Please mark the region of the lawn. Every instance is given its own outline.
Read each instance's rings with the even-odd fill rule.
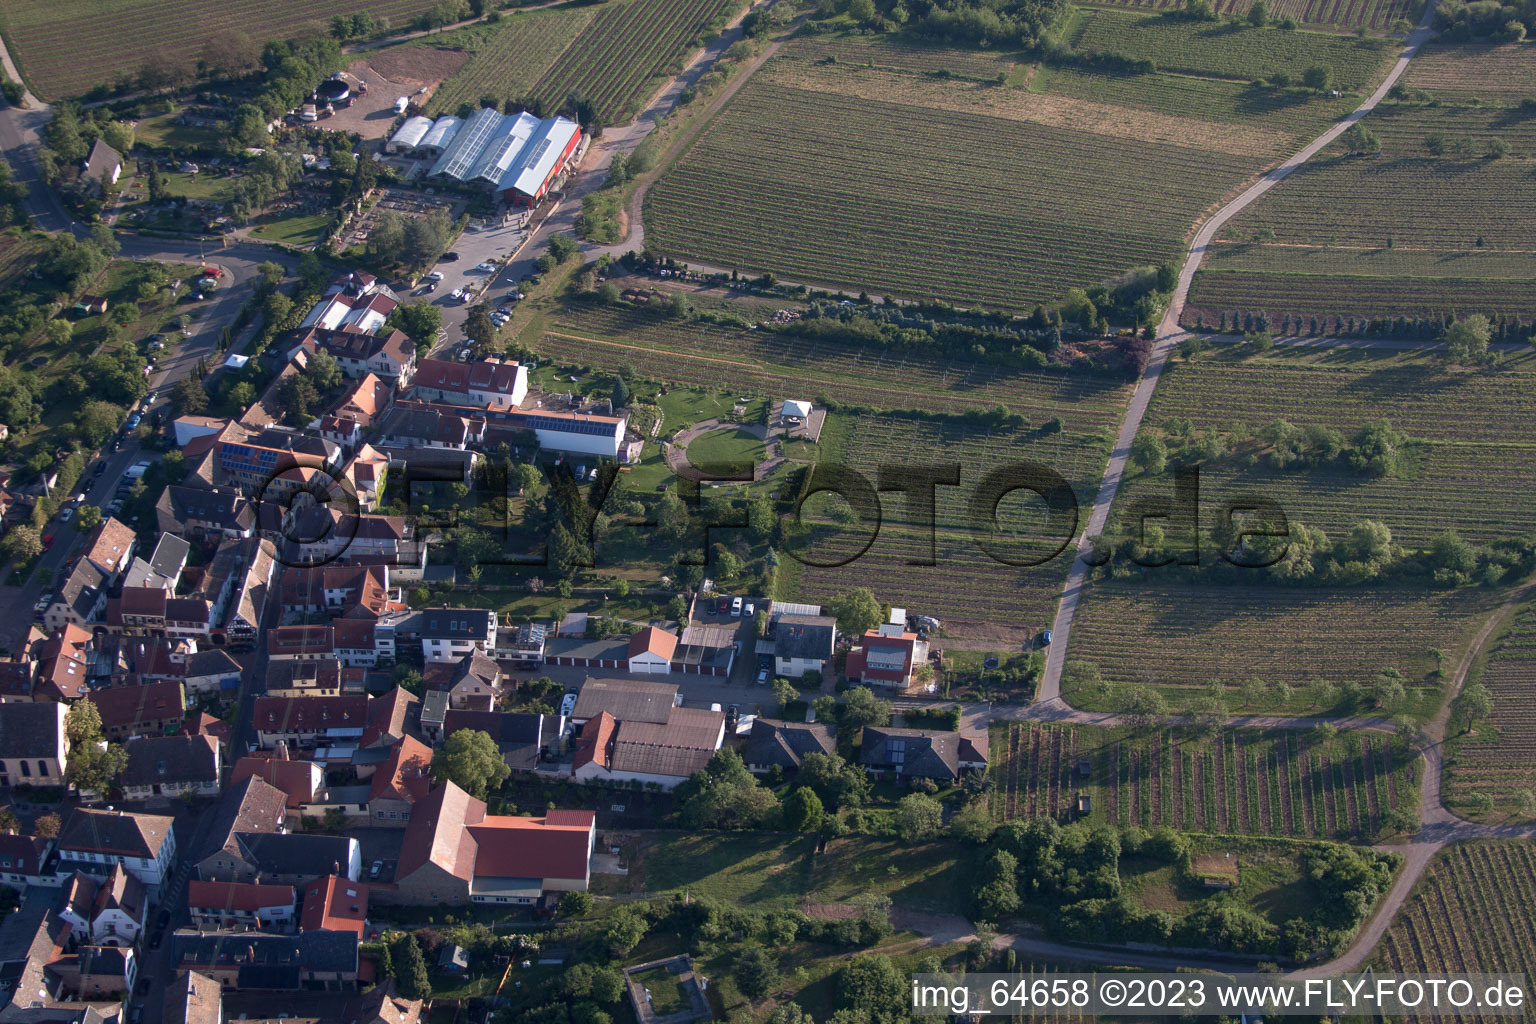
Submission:
[[[761,69],[646,196],[647,243],[659,252],[729,269],[772,272],[790,280],[918,298],[935,297],[1025,312],[1035,303],[1144,265],[1176,258],[1188,228],[1208,205],[1273,159],[1275,142],[1230,131],[1171,129],[1142,114],[1129,119],[1100,112],[1089,118],[1006,85],[954,82],[800,58],[793,43]]]
[[[321,240],[334,218],[329,212],[313,215],[287,216],[261,222],[251,232],[255,237],[305,248],[311,248]]]
[[[631,980],[641,985],[650,997],[650,1008],[652,1013],[658,1017],[663,1017],[686,1010],[690,1004],[686,993],[675,975],[669,972],[664,965],[631,975]]]
[[[766,460],[766,451],[762,442],[751,432],[739,428],[713,430],[698,437],[687,445],[687,455],[690,462],[697,466],[716,464],[759,464]]]
[[[224,137],[222,133],[212,128],[176,123],[177,114],[167,114],[143,119],[136,125],[134,135],[136,143],[150,149],[181,150],[216,148],[221,144]]]

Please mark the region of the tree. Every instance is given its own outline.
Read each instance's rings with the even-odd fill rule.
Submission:
[[[811,753],[804,756],[797,778],[801,786],[809,787],[817,793],[824,807],[834,809],[862,804],[866,800],[871,789],[871,782],[867,773],[857,765],[849,763],[836,754]]]
[[[1142,684],[1134,684],[1123,687],[1119,694],[1119,703],[1126,721],[1135,728],[1144,729],[1159,725],[1167,716],[1167,702],[1161,693],[1150,686]]]
[[[92,449],[98,448],[115,433],[124,420],[125,412],[121,407],[105,401],[90,401],[81,407],[76,417],[76,430],[86,447]]]
[[[1485,357],[1492,334],[1492,326],[1488,318],[1480,313],[1456,320],[1444,330],[1441,339],[1447,347],[1447,360],[1456,363],[1478,362]]]
[[[126,766],[128,754],[119,744],[102,744],[98,739],[79,746],[71,746],[65,774],[66,781],[80,790],[86,790],[102,796],[106,795]]]
[[[1253,27],[1263,27],[1267,25],[1269,20],[1269,12],[1265,0],[1255,0],[1248,10],[1247,19]]]
[[[1481,683],[1466,685],[1451,704],[1452,715],[1463,723],[1462,733],[1470,732],[1478,720],[1487,718],[1491,714],[1493,707],[1493,699],[1488,689]]]
[[[908,839],[921,841],[937,836],[943,827],[943,807],[935,798],[919,793],[912,793],[902,798],[896,809],[895,819],[899,834]]]
[[[1440,156],[1444,154],[1446,148],[1444,134],[1436,132],[1425,135],[1424,145],[1427,152],[1432,156]]]
[[[782,678],[774,678],[773,689],[775,700],[781,705],[781,714],[785,713],[784,709],[791,703],[799,699],[800,695],[795,686],[787,680]]]
[[[837,620],[837,626],[843,633],[857,637],[878,626],[883,618],[881,605],[869,588],[860,587],[830,601],[829,611]]]
[[[323,394],[333,389],[341,382],[343,374],[338,362],[331,354],[323,349],[318,349],[308,359],[308,374],[316,389]]]
[[[35,835],[41,838],[56,838],[59,834],[61,826],[61,820],[58,814],[50,812],[41,816],[35,820],[33,828]]]
[[[1333,73],[1331,67],[1324,65],[1313,65],[1304,72],[1302,80],[1304,86],[1316,92],[1328,91],[1331,87]]]
[[[627,381],[623,377],[615,376],[610,396],[612,406],[615,412],[628,407],[632,398],[632,391]]]
[[[319,400],[319,396],[314,385],[305,377],[296,373],[286,379],[278,389],[278,403],[291,425],[300,426],[310,418],[310,411]]]
[[[850,732],[855,733],[866,726],[884,727],[890,723],[892,707],[889,701],[879,698],[868,687],[855,687],[846,693],[840,716],[841,725]]]
[[[785,829],[791,832],[804,833],[816,832],[820,829],[824,816],[824,806],[815,791],[804,785],[793,791],[782,803],[782,816]]]
[[[201,380],[192,375],[176,383],[172,393],[172,402],[179,415],[197,416],[206,413],[209,406],[208,394]]]
[[[18,525],[10,528],[0,542],[0,546],[8,558],[18,561],[29,561],[41,555],[44,549],[39,531],[34,526]]]
[[[778,799],[772,791],[761,786],[758,779],[747,769],[739,754],[729,749],[722,749],[715,752],[703,770],[694,773],[678,790],[683,821],[691,827],[732,828],[755,828],[765,823],[778,809]]]
[[[490,317],[489,307],[482,303],[472,307],[464,324],[464,333],[482,352],[495,341],[496,327]]]
[[[579,254],[580,250],[580,243],[571,235],[561,233],[550,236],[548,247],[548,251],[559,263],[563,263]]]
[[[97,707],[89,697],[83,697],[70,706],[65,718],[65,735],[71,748],[83,746],[100,739],[102,735],[102,721]]]
[[[836,989],[841,995],[844,1008],[868,1015],[858,1020],[878,1020],[897,1017],[907,1011],[906,996],[910,982],[895,966],[887,955],[874,953],[865,953],[855,957],[841,971]]]
[[[1163,472],[1167,459],[1167,449],[1163,441],[1156,437],[1146,433],[1139,433],[1131,445],[1131,459],[1143,472],[1153,475]]]
[[[1381,145],[1377,136],[1362,124],[1357,122],[1345,131],[1339,138],[1348,153],[1376,153],[1380,151]]]
[[[431,776],[436,782],[452,781],[467,793],[482,800],[511,773],[509,767],[492,737],[482,730],[462,729],[452,734],[432,759],[430,767]]]
[[[83,531],[88,531],[92,530],[101,523],[103,517],[100,507],[89,505],[84,505],[79,508],[75,518],[76,526]]]
[[[1500,159],[1509,155],[1511,150],[1509,144],[1500,138],[1494,137],[1487,140],[1485,151],[1487,157],[1491,159]]]
[[[733,972],[739,989],[750,1001],[757,1002],[765,998],[779,982],[779,970],[777,961],[770,952],[757,945],[744,950],[737,956]]]
[[[417,304],[400,304],[390,315],[388,325],[402,331],[419,347],[434,342],[442,325],[442,308],[426,303]]]
[[[426,964],[416,937],[412,934],[406,933],[396,940],[390,953],[396,971],[394,976],[401,994],[410,999],[430,999],[431,989]]]
[[[995,824],[986,806],[986,800],[973,800],[952,817],[949,823],[950,834],[956,839],[978,845],[987,842],[995,829]]]
[[[582,917],[590,913],[594,905],[593,899],[588,892],[572,890],[566,893],[561,898],[559,904],[559,914],[565,918]]]
[[[978,919],[995,921],[1001,916],[1015,911],[1021,906],[1016,883],[1018,862],[1014,854],[999,848],[990,855],[981,876],[985,881],[974,891],[973,902]]]

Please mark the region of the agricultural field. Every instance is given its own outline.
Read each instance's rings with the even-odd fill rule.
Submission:
[[[627,121],[646,97],[647,86],[674,65],[689,47],[696,45],[709,26],[727,16],[738,5],[736,0],[709,0],[681,5],[671,0],[617,0],[601,5],[512,14],[497,26],[476,26],[447,41],[471,50],[471,59],[439,88],[428,109],[434,114],[453,112],[462,103],[477,104],[481,96],[495,96],[500,103],[510,99],[536,98],[554,111],[572,94],[578,94],[595,103],[599,120],[610,125]],[[421,45],[442,47],[443,36],[421,40]]]
[[[1460,843],[1446,847],[1418,883],[1376,951],[1375,965],[1379,970],[1405,973],[1484,971],[1536,974],[1536,933],[1527,913],[1536,902],[1532,879],[1536,877],[1536,853],[1528,841]],[[1498,1020],[1491,1016],[1463,1014],[1460,1021]],[[1406,1017],[1402,1020],[1429,1021],[1430,1017]]]
[[[1366,684],[1385,668],[1397,668],[1411,687],[1435,685],[1441,665],[1436,651],[1455,652],[1476,630],[1478,619],[1498,605],[1498,595],[1482,589],[1420,590],[1405,587],[1336,589],[1271,586],[1204,586],[1094,580],[1081,601],[1070,639],[1069,657],[1094,662],[1107,682],[1153,685],[1179,707],[1216,679],[1230,686],[1257,674],[1270,686],[1283,682],[1300,692],[1311,679]],[[1314,713],[1297,699],[1295,713]]]
[[[1182,145],[1167,140],[1154,117],[1074,119],[1070,110],[1038,114],[962,104],[966,89],[1000,105],[1021,102],[1010,87],[923,80],[853,68],[823,89],[785,84],[810,80],[807,62],[795,61],[792,45],[749,82],[685,155],[646,195],[647,242],[653,250],[715,266],[777,274],[804,283],[839,284],[907,297],[935,297],[1023,312],[1063,291],[1176,257],[1188,228],[1209,204],[1264,166],[1275,140],[1234,132],[1246,156],[1221,151],[1219,130]],[[898,100],[867,95],[873,88],[886,96],[899,86]]]
[[[1345,92],[1363,90],[1384,75],[1387,64],[1400,48],[1395,40],[1360,38],[1312,32],[1252,27],[1245,23],[1187,21],[1158,15],[1105,10],[1085,12],[1069,38],[1073,49],[1081,53],[1113,52],[1136,59],[1151,59],[1160,70],[1247,80],[1270,79],[1283,72],[1298,84],[1307,68],[1318,64],[1332,70],[1333,87]]]
[[[1038,425],[1058,414],[1069,429],[1086,433],[1112,432],[1131,391],[1126,383],[1093,376],[1021,370],[955,359],[927,359],[920,354],[838,344],[765,331],[747,330],[695,321],[676,322],[642,308],[573,304],[558,309],[517,339],[553,359],[611,370],[628,363],[642,377],[714,391],[728,389],[734,394],[756,393],[783,399],[786,389],[813,399],[824,395],[841,405],[869,409],[907,409],[919,406],[931,412],[953,414],[1002,404]]]
[[[1515,105],[1536,94],[1536,48],[1518,44],[1484,44],[1432,41],[1424,46],[1409,66],[1403,80],[1410,89],[1424,90],[1443,102],[1464,103],[1475,99],[1502,105]]]
[[[327,33],[330,18],[365,11],[398,27],[434,6],[433,0],[307,0],[236,0],[215,6],[187,0],[158,0],[153,4],[126,0],[9,0],[0,7],[0,30],[29,87],[43,99],[56,100],[82,95],[95,87],[134,79],[149,60],[192,71],[215,35],[237,32],[260,46],[268,40]]]
[[[1392,829],[1391,812],[1400,810],[1417,818],[1417,762],[1391,737],[1373,733],[1353,733],[1328,739],[1295,730],[1225,730],[1211,737],[1185,729],[1161,729],[1150,733],[1026,722],[1001,722],[991,727],[992,777],[991,811],[998,820],[1049,817],[1064,821],[1083,819],[1119,826],[1168,827],[1200,833],[1244,834],[1370,842]],[[1078,811],[1084,797],[1090,810]]]
[[[1362,26],[1375,31],[1388,31],[1398,19],[1411,19],[1417,16],[1419,7],[1411,0],[1274,0],[1268,4],[1271,18],[1277,21],[1289,17],[1311,28],[1322,30],[1354,30]],[[1144,11],[1174,11],[1183,6],[1183,0],[1087,0],[1080,5],[1087,7],[1131,8]],[[1252,0],[1213,0],[1212,6],[1219,13],[1230,16],[1246,14]]]
[[[1536,110],[1521,106],[1404,103],[1384,104],[1361,123],[1380,143],[1380,154],[1347,156],[1337,147],[1311,161],[1223,228],[1192,288],[1184,313],[1185,326],[1214,328],[1224,312],[1326,318],[1326,333],[1342,333],[1336,318],[1486,314],[1530,322],[1536,315],[1527,284],[1536,270],[1536,251],[1529,242],[1536,227]],[[1502,47],[1485,60],[1513,59]],[[1490,158],[1495,147],[1505,155]]]
[[[592,20],[599,8],[594,6],[506,13],[497,25],[480,25],[450,33],[427,36],[411,44],[416,46],[461,48],[471,54],[462,67],[436,89],[427,108],[430,116],[454,112],[462,102],[477,105],[482,96],[495,96],[499,105],[506,100],[531,95],[536,84]]]
[[[1508,632],[1502,637],[1476,681],[1487,687],[1494,699],[1492,715],[1477,725],[1472,735],[1448,735],[1443,788],[1447,803],[1462,815],[1506,821],[1510,816],[1531,817],[1520,805],[1520,794],[1536,789],[1536,662],[1536,610],[1529,605],[1521,610]],[[1471,797],[1483,793],[1494,803],[1490,814],[1473,807]]]
[[[1188,419],[1194,436],[1209,428],[1222,434],[1228,452],[1201,465],[1202,514],[1207,530],[1225,501],[1244,493],[1261,493],[1279,502],[1291,520],[1322,528],[1335,540],[1364,518],[1385,523],[1398,543],[1423,547],[1447,527],[1476,542],[1517,538],[1536,530],[1536,450],[1525,424],[1536,411],[1536,361],[1528,352],[1510,357],[1498,372],[1452,372],[1430,355],[1408,352],[1276,348],[1268,356],[1243,358],[1232,349],[1172,363],[1163,374],[1141,429],[1166,438],[1171,421]],[[1329,427],[1349,441],[1364,425],[1384,417],[1416,442],[1409,467],[1399,476],[1367,477],[1341,462],[1318,468],[1273,468],[1266,458],[1267,446],[1250,436],[1278,418],[1300,427]],[[1117,510],[1139,495],[1171,493],[1171,470],[1157,476],[1129,473],[1117,499]]]

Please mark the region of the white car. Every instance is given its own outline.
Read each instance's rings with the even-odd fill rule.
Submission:
[[[440,271],[435,271],[435,270],[427,274],[425,279],[429,281],[440,281],[444,278],[444,274]]]
[[[743,618],[752,618],[755,614],[755,603],[751,602],[747,602],[744,606],[743,611]]]
[[[60,513],[59,518],[61,523],[68,523],[73,517],[75,512],[75,508],[67,508]]]
[[[576,706],[578,694],[574,693],[566,693],[563,698],[560,707],[560,714],[566,718],[572,715]]]
[[[498,265],[492,261],[484,261],[476,266],[476,270],[486,273],[493,273],[498,269]]]

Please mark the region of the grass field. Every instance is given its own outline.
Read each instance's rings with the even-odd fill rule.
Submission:
[[[1448,735],[1443,786],[1446,800],[1459,814],[1501,821],[1513,816],[1527,820],[1531,815],[1520,807],[1520,793],[1536,788],[1536,697],[1536,610],[1526,605],[1499,642],[1477,680],[1487,687],[1495,700],[1490,719],[1478,723],[1473,733]],[[1471,798],[1480,793],[1494,802],[1490,814],[1473,807]]]
[[[736,6],[736,0],[697,0],[682,4],[669,0],[615,0],[606,4],[511,14],[496,26],[475,26],[456,35],[421,40],[421,46],[460,45],[472,52],[471,59],[436,92],[428,109],[434,114],[451,112],[464,102],[474,103],[487,94],[501,101],[534,96],[555,110],[574,92],[594,102],[603,123],[620,124],[636,111],[656,79],[675,66],[688,48],[699,42],[706,29]]]
[[[757,463],[765,462],[766,452],[762,442],[750,432],[737,429],[723,429],[709,432],[693,440],[687,447],[688,460],[695,465],[750,462]]]
[[[319,242],[334,218],[330,212],[308,216],[302,215],[287,216],[264,221],[253,228],[252,234],[263,239],[303,247],[311,247]]]
[[[991,731],[992,813],[999,821],[1045,817],[1151,828],[1163,826],[1203,833],[1242,834],[1372,841],[1383,831],[1384,815],[1397,808],[1417,812],[1417,765],[1392,738],[1376,734],[1349,734],[1328,739],[1293,731],[1226,730],[1212,737],[1185,729],[1162,729],[1150,734],[1129,730],[1010,722],[994,724]],[[1079,813],[1079,799],[1086,797],[1092,810]],[[1079,767],[1085,760],[1090,770],[1085,776]]]
[[[1278,20],[1289,17],[1310,27],[1325,30],[1329,29],[1352,30],[1362,26],[1377,31],[1387,31],[1398,19],[1415,17],[1416,9],[1411,0],[1275,0],[1268,4],[1271,18]],[[1182,0],[1087,0],[1082,6],[1093,7],[1133,8],[1143,10],[1176,10],[1182,6]],[[1218,12],[1229,16],[1245,14],[1251,5],[1251,0],[1214,0],[1212,7]]]
[[[1279,502],[1290,519],[1320,527],[1337,540],[1362,518],[1386,523],[1398,543],[1422,547],[1448,527],[1477,542],[1517,538],[1536,529],[1536,449],[1524,424],[1536,411],[1536,359],[1527,353],[1509,358],[1499,373],[1450,372],[1434,357],[1408,352],[1276,348],[1268,356],[1243,359],[1231,349],[1172,364],[1162,377],[1141,429],[1166,439],[1173,421],[1189,420],[1193,435],[1212,428],[1232,440],[1244,426],[1250,435],[1279,418],[1299,427],[1332,427],[1348,441],[1366,424],[1384,417],[1419,443],[1410,469],[1401,476],[1369,477],[1340,462],[1322,468],[1271,468],[1263,442],[1227,440],[1226,453],[1201,465],[1202,513],[1208,529],[1224,503],[1242,493],[1260,493]],[[1140,494],[1170,494],[1172,474],[1129,474],[1117,500],[1117,510]]]
[[[914,65],[908,74],[826,63],[819,49],[799,57],[794,43],[760,71],[647,196],[647,241],[658,251],[723,267],[772,272],[797,281],[844,285],[910,297],[937,296],[1018,311],[1064,290],[1177,256],[1185,234],[1204,208],[1264,165],[1285,137],[1259,129],[1221,131],[1221,126],[1165,125],[1146,111],[1028,93],[1010,86],[931,78]]]
[[[193,70],[211,36],[224,32],[240,32],[260,47],[267,40],[326,33],[331,16],[368,11],[376,18],[385,17],[398,28],[434,5],[430,0],[307,0],[234,0],[214,7],[189,0],[158,0],[154,4],[127,0],[10,0],[0,7],[0,31],[29,86],[42,98],[55,100],[83,94],[95,86],[135,78],[150,57]]]
[[[1383,73],[1385,62],[1398,50],[1395,41],[1270,28],[1253,28],[1245,23],[1184,21],[1157,15],[1105,10],[1085,12],[1071,39],[1073,48],[1081,53],[1110,52],[1154,61],[1159,69],[1203,75],[1215,75],[1243,80],[1270,79],[1282,71],[1298,83],[1309,66],[1320,65],[1331,68],[1334,87],[1343,91],[1361,90]]]
[[[1529,842],[1480,842],[1449,845],[1422,878],[1378,947],[1374,966],[1389,973],[1491,971],[1536,974],[1536,933],[1522,911],[1536,904],[1533,881],[1536,877],[1536,853]],[[1458,1016],[1461,1021],[1494,1021],[1498,1017],[1465,1013]],[[1402,1017],[1403,1021],[1429,1021],[1431,1017]]]
[[[1536,316],[1528,282],[1536,271],[1536,250],[1530,241],[1536,228],[1536,107],[1524,105],[1519,83],[1529,84],[1533,62],[1524,46],[1433,48],[1423,59],[1428,70],[1413,81],[1419,60],[1410,65],[1410,85],[1428,90],[1435,102],[1386,103],[1361,122],[1379,141],[1379,154],[1347,156],[1338,146],[1315,158],[1225,227],[1196,278],[1183,314],[1186,326],[1215,326],[1222,313],[1260,313],[1327,318],[1327,333],[1345,333],[1334,318],[1484,314],[1531,322]],[[1506,155],[1489,156],[1500,146]]]
[[[1079,608],[1070,640],[1069,656],[1096,663],[1106,681],[1153,684],[1179,704],[1215,679],[1231,684],[1256,675],[1271,685],[1281,681],[1298,688],[1313,679],[1367,683],[1384,668],[1396,667],[1411,685],[1427,683],[1439,666],[1432,649],[1454,651],[1477,627],[1479,618],[1498,604],[1498,595],[1483,589],[1432,591],[1403,587],[1336,590],[1316,588],[1158,585],[1153,581],[1128,583],[1097,581],[1090,584]]]

